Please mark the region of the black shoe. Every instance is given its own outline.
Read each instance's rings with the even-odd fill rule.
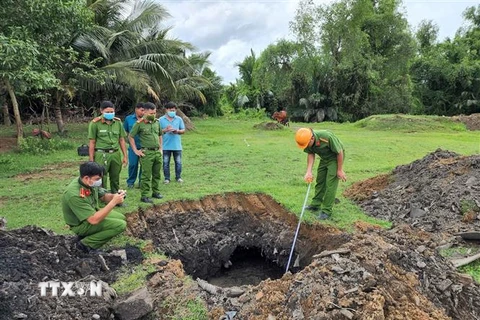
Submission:
[[[133,184],[129,184],[128,186],[127,184],[127,188],[131,189],[135,187],[134,186]]]
[[[153,200],[147,197],[141,197],[140,201],[146,203],[153,203]]]
[[[157,199],[161,199],[164,197],[159,193],[155,193],[151,195],[153,196],[152,197]]]
[[[311,211],[315,211],[319,210],[319,206],[311,205],[309,205],[305,207],[305,209]]]
[[[80,241],[79,240],[76,244],[76,248],[84,253],[89,254],[102,254],[106,253],[104,251],[99,249],[95,249],[84,244]]]
[[[317,220],[328,220],[330,217],[331,216],[326,213],[322,212],[320,212],[317,216],[317,218],[316,216]]]

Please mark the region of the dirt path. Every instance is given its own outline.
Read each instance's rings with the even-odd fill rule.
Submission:
[[[13,150],[16,146],[16,144],[17,142],[15,137],[0,137],[0,153],[4,153]]]

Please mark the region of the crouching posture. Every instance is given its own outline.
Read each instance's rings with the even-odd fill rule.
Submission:
[[[123,203],[126,192],[120,189],[116,194],[107,193],[105,189],[101,188],[104,169],[100,164],[90,161],[80,165],[80,177],[73,180],[64,191],[62,199],[62,208],[65,221],[73,232],[79,236],[79,241],[76,246],[85,253],[99,248],[115,236],[123,232],[126,228],[126,221],[125,216],[121,213],[113,210],[116,205]],[[99,199],[107,204],[101,209],[99,205]]]

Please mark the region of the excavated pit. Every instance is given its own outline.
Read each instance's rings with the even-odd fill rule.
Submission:
[[[212,195],[196,201],[181,201],[166,203],[128,216],[128,232],[136,237],[152,241],[155,247],[174,259],[157,265],[157,270],[149,276],[147,287],[156,302],[155,311],[165,315],[174,315],[173,311],[164,307],[171,305],[180,306],[193,297],[206,306],[209,319],[227,319],[235,313],[235,319],[244,320],[276,319],[280,320],[301,319],[417,319],[421,320],[472,319],[479,318],[480,303],[476,299],[480,294],[480,286],[470,277],[459,274],[451,264],[436,251],[439,236],[404,225],[387,231],[367,224],[356,223],[357,233],[347,234],[323,224],[302,224],[292,261],[297,268],[296,272],[276,276],[264,271],[265,263],[270,263],[282,270],[286,265],[298,219],[268,195],[230,193],[223,195]],[[196,281],[185,280],[185,273],[191,274]],[[260,266],[253,265],[253,256],[260,260]],[[230,261],[232,265],[225,271],[225,265]]]
[[[286,268],[282,268],[275,263],[264,258],[259,248],[250,248],[238,247],[232,254],[228,263],[222,266],[220,270],[215,274],[204,280],[206,280],[213,285],[221,287],[230,287],[246,285],[257,285],[262,281],[268,279],[278,279],[282,277]]]
[[[182,261],[185,271],[195,279],[200,278],[220,287],[247,285],[256,285],[266,279],[280,279],[284,274],[298,220],[270,196],[263,194],[249,194],[232,193],[224,195],[216,195],[208,196],[199,201],[181,201],[166,203],[138,213],[129,217],[128,225],[131,235],[139,238],[152,240],[155,247],[170,257]],[[315,253],[337,247],[349,240],[349,236],[334,229],[319,226],[302,230],[295,247],[290,270],[296,272],[310,264]]]

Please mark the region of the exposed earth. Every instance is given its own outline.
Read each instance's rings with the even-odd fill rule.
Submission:
[[[472,192],[452,195],[461,189],[470,190],[468,184],[463,183],[476,167],[477,157],[460,157],[447,151],[437,151],[407,166],[398,167],[388,179],[382,177],[378,188],[371,182],[371,194],[348,191],[349,196],[359,198],[369,214],[381,216],[394,200],[406,199],[398,211],[402,216],[405,204],[415,203],[400,186],[405,181],[416,186],[410,175],[421,173],[424,179],[431,179],[419,192],[439,193],[435,185],[457,186],[458,190],[446,190],[449,206],[430,205],[428,216],[433,217],[424,223],[404,220],[414,225],[395,223],[390,231],[362,223],[357,224],[355,233],[349,234],[322,224],[302,225],[289,272],[284,274],[297,221],[295,217],[268,195],[235,193],[208,196],[198,201],[168,202],[128,216],[128,234],[151,241],[154,247],[168,255],[169,259],[150,259],[156,270],[148,275],[146,287],[129,297],[117,297],[108,289],[102,297],[41,297],[38,283],[44,281],[79,281],[102,280],[112,285],[121,266],[128,263],[112,253],[84,255],[74,248],[75,237],[56,235],[43,229],[32,227],[0,232],[0,319],[169,319],[186,311],[186,306],[192,301],[203,304],[208,311],[207,319],[476,319],[480,317],[480,286],[468,276],[457,272],[450,262],[439,254],[437,248],[452,239],[452,233],[427,232],[434,215],[440,212],[437,220],[445,222],[445,226],[452,226],[458,213],[452,211],[452,218],[443,212],[461,195],[469,196]],[[366,204],[376,199],[388,199],[390,190],[397,190],[395,199],[383,201],[377,212]],[[459,219],[458,230],[465,223]]]
[[[480,114],[476,113],[477,114],[472,114],[467,116],[463,115],[455,116],[452,117],[452,120],[464,123],[466,126],[468,130],[480,130]]]
[[[3,153],[11,150],[15,148],[17,141],[16,142],[16,137],[0,137],[0,153]]]
[[[75,237],[55,234],[47,230],[31,226],[9,231],[0,231],[0,319],[206,319],[224,320],[279,319],[480,319],[480,285],[469,276],[458,272],[452,262],[440,255],[440,249],[466,243],[456,234],[460,232],[476,232],[480,226],[480,156],[462,156],[446,150],[437,150],[407,165],[398,166],[390,173],[353,184],[344,194],[358,204],[367,214],[377,218],[392,221],[393,227],[389,230],[358,222],[354,233],[347,233],[324,224],[302,224],[289,269],[285,272],[298,219],[269,195],[234,193],[211,195],[199,200],[168,202],[129,214],[127,234],[153,244],[144,250],[165,253],[169,258],[152,258],[142,262],[137,249],[112,250],[99,254],[83,254],[74,247]],[[80,296],[68,297],[42,296],[39,283],[49,281],[102,281],[103,297]],[[146,278],[146,285],[132,294],[118,297],[110,286],[118,279],[121,270],[141,263],[154,265],[154,270]],[[209,314],[195,317],[189,308],[192,302],[203,305]],[[32,174],[16,176],[23,181],[38,178]],[[39,173],[48,177],[49,170]]]
[[[375,217],[396,223],[407,223],[420,229],[431,232],[442,232],[452,234],[480,229],[480,155],[465,157],[449,151],[438,150],[408,165],[399,166],[389,175],[378,176],[355,184],[343,194],[353,199],[364,209],[366,213]]]

